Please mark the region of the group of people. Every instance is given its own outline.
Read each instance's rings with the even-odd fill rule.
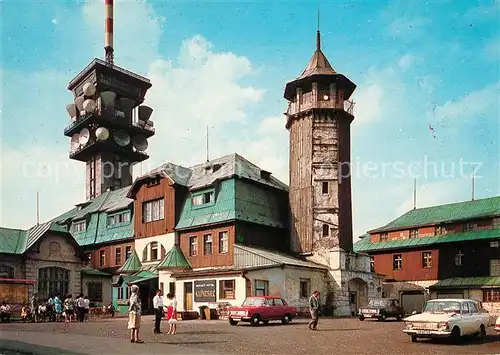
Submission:
[[[161,324],[161,320],[165,314],[169,325],[169,328],[167,334],[176,334],[177,330],[176,324],[177,322],[177,303],[173,293],[168,293],[166,303],[163,299],[163,293],[161,290],[157,290],[154,298],[153,299],[153,305],[155,313],[155,320],[154,333],[158,334],[162,333],[160,328]],[[139,287],[136,285],[131,285],[131,295],[129,301],[129,317],[128,328],[131,332],[131,337],[130,342],[135,343],[144,343],[139,337],[139,331],[141,323],[141,311],[142,309],[141,300],[139,296]]]
[[[70,322],[77,321],[81,322],[88,321],[90,306],[90,299],[81,293],[75,299],[71,294],[67,294],[63,302],[57,294],[52,294],[46,302],[39,303],[36,294],[33,294],[30,301],[30,304],[23,304],[21,311],[21,317],[22,321],[33,320],[34,322],[45,321],[52,321],[59,322],[64,318],[65,322]]]

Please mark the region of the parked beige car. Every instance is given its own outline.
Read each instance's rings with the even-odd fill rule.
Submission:
[[[427,301],[424,310],[421,314],[415,314],[404,319],[405,323],[404,332],[410,335],[412,341],[415,342],[420,338],[452,338],[453,341],[458,342],[462,336],[474,334],[483,338],[486,334],[486,328],[489,322],[489,313],[479,308],[477,301],[469,299],[437,299]]]

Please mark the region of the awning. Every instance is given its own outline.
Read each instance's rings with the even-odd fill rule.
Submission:
[[[111,284],[114,286],[120,286],[124,284],[130,285],[139,283],[155,279],[158,279],[158,273],[143,270],[136,273],[132,275],[120,275],[118,279],[115,283]]]
[[[93,276],[108,276],[108,277],[112,276],[112,275],[101,271],[96,269],[88,268],[82,268],[81,271],[81,273],[86,275]]]
[[[430,289],[452,289],[485,288],[500,287],[500,276],[486,276],[484,277],[464,277],[450,278],[441,280],[434,284],[428,287]]]

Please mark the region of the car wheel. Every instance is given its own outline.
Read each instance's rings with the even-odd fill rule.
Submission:
[[[486,335],[486,329],[484,325],[481,325],[478,333],[478,337],[481,339],[483,339]]]
[[[285,316],[282,320],[282,324],[287,324],[291,322],[291,317],[289,315],[285,315]]]
[[[451,334],[451,338],[452,342],[456,344],[460,342],[461,337],[460,332],[460,330],[456,325],[452,330]]]
[[[264,325],[268,325],[269,324],[269,320],[264,320],[263,323]]]
[[[398,315],[396,316],[398,317],[396,317],[398,321],[401,321],[402,319],[402,315],[400,314]]]
[[[232,320],[234,319],[229,318],[229,321],[230,325],[235,326],[238,324],[238,321]]]
[[[362,321],[366,320],[365,319],[365,317],[361,315],[360,317],[359,315],[359,320]]]
[[[258,326],[260,322],[260,317],[258,315],[254,315],[251,319],[251,325],[254,326]]]
[[[380,321],[386,321],[386,315],[384,314],[382,314],[379,318]]]
[[[418,340],[417,336],[413,335],[411,335],[411,341],[413,342],[417,342]]]

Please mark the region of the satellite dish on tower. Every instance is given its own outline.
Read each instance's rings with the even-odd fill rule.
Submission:
[[[65,106],[68,113],[71,118],[72,121],[75,121],[77,117],[77,112],[76,105],[74,104],[69,104]]]
[[[145,137],[140,135],[139,135],[132,137],[132,143],[135,148],[139,151],[145,151],[148,147],[148,143]]]
[[[83,109],[83,104],[85,100],[83,96],[78,96],[80,97],[77,97],[74,101],[78,110],[78,111],[82,111]]]
[[[88,99],[83,102],[83,109],[84,109],[86,113],[94,112],[94,111],[96,107],[95,101],[90,99]]]
[[[115,106],[116,93],[111,91],[103,91],[105,92],[101,92],[101,99],[104,104],[105,108],[114,108]]]
[[[122,147],[127,146],[130,142],[130,135],[124,131],[122,130],[118,130],[114,132],[114,139],[117,144]]]
[[[150,107],[145,105],[142,105],[138,107],[139,120],[145,121],[149,120],[150,117],[153,111],[154,110]]]
[[[82,146],[83,145],[87,144],[90,138],[90,131],[86,128],[85,128],[81,130],[79,136],[79,142]]]
[[[95,86],[91,83],[85,83],[83,87],[83,91],[84,95],[88,97],[88,96],[92,96],[95,94],[96,90]]]
[[[103,127],[98,127],[95,133],[97,139],[101,141],[103,141],[109,138],[109,131],[107,128]]]
[[[79,139],[79,133],[75,134],[71,137],[70,147],[71,151],[75,151],[79,148],[80,144]]]

